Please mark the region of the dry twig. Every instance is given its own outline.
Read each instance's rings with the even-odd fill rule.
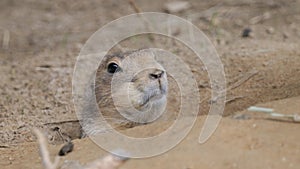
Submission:
[[[59,157],[57,156],[56,155],[54,163],[51,162],[49,152],[47,148],[47,142],[45,136],[37,129],[33,129],[33,130],[37,137],[39,145],[40,151],[40,153],[44,167],[46,169],[56,169],[59,161]]]
[[[80,169],[116,169],[118,168],[128,160],[128,158],[124,157],[122,157],[110,154],[101,159],[98,159],[88,164],[84,167],[79,164],[79,162],[75,161],[71,161],[64,164],[61,168],[70,168],[75,169],[73,168]],[[59,157],[57,156],[55,157],[55,161],[51,163],[49,152],[47,148],[47,142],[45,136],[37,129],[33,129],[33,131],[36,135],[38,140],[41,158],[42,158],[43,165],[45,169],[57,169],[59,161]]]
[[[298,122],[296,123],[300,122],[300,116],[297,114],[283,114],[274,112],[274,110],[273,109],[261,107],[252,106],[248,108],[248,111],[251,111],[264,113],[270,116],[269,120],[275,120],[288,121],[292,120],[294,122]]]

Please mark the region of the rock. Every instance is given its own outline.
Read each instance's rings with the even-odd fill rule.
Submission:
[[[273,27],[270,27],[266,29],[266,32],[269,34],[274,34],[275,30]]]
[[[269,62],[265,61],[267,62],[263,62],[262,65],[263,66],[265,67],[269,65]]]
[[[73,151],[74,145],[71,141],[69,142],[67,142],[60,150],[58,154],[59,156],[63,156]]]
[[[174,13],[183,11],[188,9],[192,6],[191,5],[188,1],[176,1],[174,2],[170,2],[165,4],[164,6],[164,10],[168,12],[169,13]]]
[[[253,37],[253,32],[251,28],[245,28],[242,33],[242,37],[245,37],[243,38],[248,37]]]
[[[218,39],[220,38],[216,39],[217,44],[222,46],[226,45],[227,42],[223,39]]]

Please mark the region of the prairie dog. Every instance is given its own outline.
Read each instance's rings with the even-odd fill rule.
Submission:
[[[167,102],[168,85],[166,72],[162,65],[156,61],[154,52],[150,49],[143,49],[119,54],[105,55],[97,70],[95,82],[95,90],[96,100],[100,110],[101,115],[108,121],[117,126],[128,125],[135,125],[149,123],[159,118],[165,109]],[[102,130],[102,129],[96,129],[93,125],[93,116],[89,115],[83,127],[88,130],[86,134],[92,134]]]

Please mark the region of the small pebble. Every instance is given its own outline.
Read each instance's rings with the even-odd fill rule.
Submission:
[[[253,35],[252,31],[253,32],[251,28],[245,28],[242,33],[242,37],[245,37],[243,38],[248,37],[252,37],[252,33]]]
[[[269,34],[274,34],[275,31],[273,27],[270,27],[266,29],[266,32]]]
[[[187,1],[176,1],[174,2],[170,2],[165,4],[164,7],[165,11],[170,12],[168,13],[172,13],[181,12],[190,8],[191,6],[191,4]]]
[[[72,142],[69,142],[67,143],[61,148],[59,152],[59,156],[63,156],[73,151],[74,145]]]
[[[265,61],[267,62],[263,62],[262,65],[265,67],[269,65],[269,62]]]
[[[216,40],[218,45],[222,45],[222,46],[226,45],[226,41],[223,39],[218,39]]]
[[[282,157],[282,161],[285,162],[286,162],[286,157]]]

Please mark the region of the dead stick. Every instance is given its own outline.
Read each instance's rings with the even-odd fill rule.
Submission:
[[[44,135],[37,129],[36,128],[32,130],[34,131],[34,132],[37,137],[39,145],[40,153],[44,167],[47,169],[56,169],[57,166],[59,161],[59,157],[57,155],[53,164],[52,161],[51,163],[49,152],[47,148],[47,142]]]

